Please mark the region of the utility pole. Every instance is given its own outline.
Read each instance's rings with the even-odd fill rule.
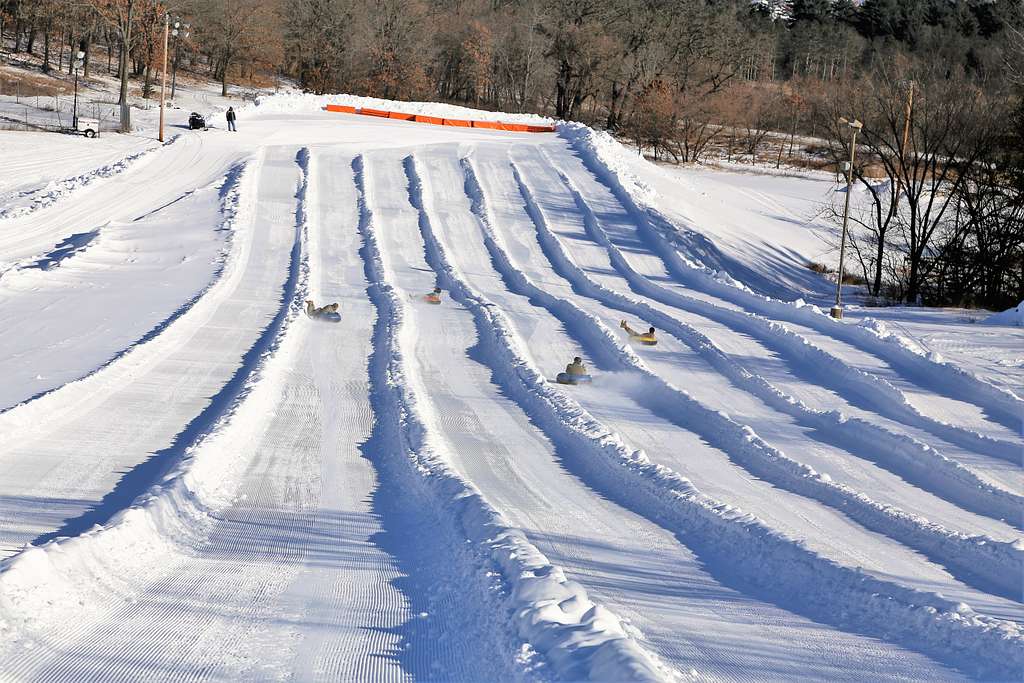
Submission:
[[[841,294],[844,270],[845,243],[847,234],[849,209],[852,190],[857,134],[862,129],[862,123],[858,120],[849,121],[845,118],[840,118],[839,123],[852,129],[852,136],[850,146],[850,158],[847,164],[847,188],[844,207],[839,264],[836,291],[835,303],[830,312],[831,317],[842,320],[843,314],[841,299]]]
[[[164,142],[165,104],[166,82],[169,24],[169,15],[165,15],[165,28],[163,42],[163,54],[161,76],[160,114],[159,119],[159,134],[158,138],[160,142]]]

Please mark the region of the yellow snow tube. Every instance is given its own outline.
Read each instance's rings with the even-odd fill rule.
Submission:
[[[438,305],[441,304],[441,299],[439,295],[434,294],[427,294],[424,298],[427,303]]]

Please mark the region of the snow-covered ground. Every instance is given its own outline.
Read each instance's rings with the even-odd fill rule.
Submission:
[[[1022,404],[1024,328],[975,324],[967,312],[852,308],[842,323],[822,312],[832,286],[804,266],[829,259],[828,226],[817,213],[835,187],[826,179],[658,168],[581,125],[561,125],[556,135],[453,128],[323,112],[324,99],[288,94],[239,107],[239,133],[177,129],[168,145],[152,144],[152,114],[141,114],[137,137],[73,138],[1,131],[0,244],[0,557],[0,680],[711,680],[1018,680],[1024,670]],[[588,364],[594,384],[569,388],[552,380],[576,354]],[[341,323],[309,318],[302,311],[306,299],[340,303]],[[633,345],[619,326],[657,327],[657,346]],[[458,113],[445,105],[405,104],[404,111]],[[444,290],[440,307],[422,299],[436,285]],[[206,112],[229,104],[208,98]]]

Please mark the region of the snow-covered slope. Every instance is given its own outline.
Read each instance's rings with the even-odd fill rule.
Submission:
[[[837,322],[788,294],[815,290],[764,242],[788,239],[780,223],[808,209],[798,178],[737,190],[745,200],[729,202],[726,174],[679,183],[598,133],[574,124],[540,135],[430,126],[323,112],[324,97],[286,95],[240,109],[239,132],[192,131],[93,183],[31,206],[12,194],[0,208],[0,315],[8,332],[0,338],[0,483],[0,680],[277,679],[308,680],[895,680],[1014,679],[1023,668],[1021,398],[968,353],[946,358],[878,319]],[[593,385],[569,387],[551,380],[577,354],[590,366]],[[340,303],[341,322],[310,318],[301,311],[305,300]],[[657,346],[633,345],[620,326],[657,327]],[[762,243],[743,243],[743,224],[766,212]],[[424,113],[449,112],[445,105],[404,104]],[[436,285],[444,290],[439,307],[422,299]],[[919,323],[938,334],[942,321]]]

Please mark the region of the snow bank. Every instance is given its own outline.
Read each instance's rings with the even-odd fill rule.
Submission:
[[[978,615],[968,607],[935,594],[904,587],[828,560],[774,530],[759,519],[703,494],[688,480],[668,468],[651,462],[644,452],[630,448],[566,394],[554,388],[530,362],[505,313],[467,285],[449,263],[444,251],[425,222],[422,226],[429,262],[446,288],[473,313],[486,361],[500,384],[551,439],[568,446],[560,452],[591,482],[596,482],[607,496],[686,537],[687,541],[719,559],[747,583],[770,591],[784,601],[797,600],[815,618],[903,643],[935,657],[988,675],[1011,676],[1024,664],[1024,638],[1016,624]],[[756,458],[773,459],[779,455],[749,431],[720,413],[702,412],[708,423],[704,433],[731,450]],[[491,222],[487,210],[476,196],[475,210],[483,224]]]
[[[636,156],[607,134],[577,123],[562,123],[557,131],[580,155],[584,163],[614,194],[635,219],[642,233],[646,234],[672,274],[685,284],[721,297],[746,309],[766,316],[807,326],[881,358],[916,382],[945,395],[956,392],[954,398],[971,402],[986,410],[1001,416],[1007,425],[1017,425],[1024,401],[1011,391],[997,386],[940,357],[927,354],[900,336],[870,325],[851,325],[833,319],[820,309],[802,301],[786,302],[759,295],[726,273],[681,256],[679,249],[694,255],[709,255],[712,263],[717,250],[705,236],[694,230],[675,225],[657,210],[655,192],[627,169]],[[1019,460],[1019,445],[1018,451],[1013,460]]]
[[[672,675],[628,635],[620,619],[590,599],[582,586],[566,578],[562,569],[552,563],[481,496],[478,490],[459,476],[430,442],[428,421],[424,418],[415,393],[409,388],[402,337],[405,303],[395,292],[381,260],[361,156],[353,164],[360,196],[360,229],[363,235],[367,278],[371,282],[370,295],[380,315],[374,333],[374,355],[387,360],[371,364],[371,378],[386,407],[377,418],[395,422],[400,440],[400,451],[407,455],[419,486],[426,487],[441,506],[455,508],[464,534],[502,569],[502,575],[511,588],[509,600],[519,634],[546,658],[565,680],[668,680]],[[422,212],[422,195],[417,181],[409,187],[412,201]],[[407,172],[417,179],[414,168],[407,163]]]
[[[433,102],[408,102],[344,94],[316,95],[305,93],[281,93],[256,98],[255,104],[246,106],[257,113],[274,112],[272,113],[310,112],[319,111],[329,104],[344,105],[362,108],[380,109],[404,113],[457,119],[455,118],[537,125],[553,125],[553,119],[533,114],[515,114],[474,109],[455,105]]]
[[[981,324],[990,325],[1011,326],[1024,327],[1024,300],[1018,306],[1011,308],[999,313],[994,314],[981,321]]]
[[[308,271],[301,260],[300,235],[304,228],[304,181],[299,193],[300,206],[290,272],[277,313],[255,348],[259,351],[237,392],[223,410],[170,467],[162,480],[126,509],[114,515],[108,522],[74,538],[60,538],[39,547],[32,547],[0,563],[0,662],[13,648],[30,649],[64,624],[101,619],[129,601],[156,576],[168,571],[216,525],[219,511],[230,505],[249,461],[246,449],[238,447],[262,426],[288,373],[287,360],[291,349],[302,343],[301,332],[290,334],[291,324],[300,313]],[[244,271],[244,259],[232,258],[227,267],[232,278]],[[144,353],[150,345],[143,345],[137,352]]]

